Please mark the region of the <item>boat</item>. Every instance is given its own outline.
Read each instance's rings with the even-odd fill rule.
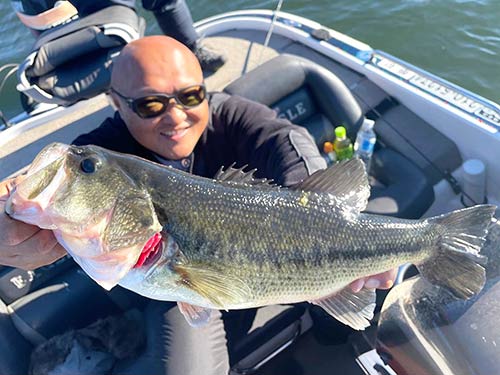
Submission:
[[[274,108],[279,115],[307,127],[320,148],[324,141],[333,138],[333,126],[346,125],[350,138],[354,138],[361,118],[374,119],[378,142],[372,164],[372,193],[367,211],[413,219],[437,215],[475,204],[488,203],[500,205],[500,105],[389,54],[306,18],[278,11],[249,10],[225,13],[199,21],[195,25],[207,46],[226,55],[229,61],[216,73],[206,77],[207,88],[213,91],[221,90],[259,101]],[[231,351],[231,374],[325,374],[335,372],[345,374],[500,374],[500,329],[497,324],[500,307],[500,224],[493,220],[483,252],[489,256],[486,286],[480,294],[467,301],[457,301],[445,292],[421,279],[411,265],[402,266],[392,291],[379,293],[377,313],[371,327],[364,331],[355,331],[323,316],[308,305],[273,306],[260,309],[250,331],[237,341]],[[82,327],[111,312],[126,310],[130,305],[117,287],[108,293],[98,287],[68,257],[30,272],[3,266],[0,270],[0,308],[3,312],[0,324],[0,374],[25,374],[32,348],[67,330]],[[47,101],[10,120],[10,125],[0,132],[0,180],[8,177],[29,163],[43,146],[54,141],[69,143],[78,134],[89,131],[114,111],[103,92],[70,104]],[[21,80],[20,91],[26,90],[31,84]],[[94,304],[81,304],[91,298]]]

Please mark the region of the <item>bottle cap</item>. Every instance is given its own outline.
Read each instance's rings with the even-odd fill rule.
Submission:
[[[340,126],[335,128],[335,134],[337,138],[345,138],[346,136],[346,130],[344,126]]]
[[[332,143],[327,141],[328,142],[324,142],[323,147],[323,152],[329,154],[327,153],[333,152],[334,148],[333,144]]]
[[[375,123],[373,120],[369,119],[364,119],[364,121],[362,125],[363,130],[369,130],[373,128]]]

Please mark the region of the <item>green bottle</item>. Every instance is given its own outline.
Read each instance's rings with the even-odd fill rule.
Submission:
[[[336,137],[334,143],[334,150],[336,154],[338,161],[352,158],[353,154],[353,147],[352,143],[349,138],[347,138],[346,134],[346,130],[344,126],[340,126],[335,128],[335,135]]]

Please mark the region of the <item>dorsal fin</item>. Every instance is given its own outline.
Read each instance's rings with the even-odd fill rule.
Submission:
[[[345,161],[339,162],[326,169],[317,171],[300,183],[292,187],[295,190],[309,191],[319,193],[328,193],[333,195],[348,207],[361,211],[365,209],[367,204],[370,193],[370,188],[364,164],[361,160],[355,158]]]
[[[216,174],[214,178],[219,181],[242,184],[246,185],[268,187],[273,187],[277,188],[278,186],[273,184],[273,181],[265,178],[255,178],[254,174],[257,169],[253,169],[245,172],[244,169],[248,167],[246,165],[240,168],[234,168],[234,162],[231,166],[224,170],[222,166]]]

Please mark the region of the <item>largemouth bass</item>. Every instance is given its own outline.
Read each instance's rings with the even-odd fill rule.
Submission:
[[[356,329],[365,329],[373,315],[375,292],[367,288],[355,294],[347,286],[356,279],[386,271],[408,262],[416,264],[421,274],[433,283],[444,287],[460,298],[467,298],[480,291],[486,279],[479,253],[495,208],[491,205],[482,205],[423,220],[408,220],[362,213],[369,195],[369,186],[362,161],[354,159],[315,173],[293,189],[279,188],[236,169],[221,171],[215,179],[202,178],[132,156],[116,153],[94,146],[81,147],[53,144],[43,149],[32,164],[25,179],[17,186],[7,202],[6,212],[14,218],[54,231],[55,236],[92,279],[108,290],[117,284],[150,298],[177,302],[191,325],[201,324],[208,319],[210,309],[236,309],[283,303],[310,302],[320,305],[331,315]],[[145,246],[161,239],[160,246]]]

